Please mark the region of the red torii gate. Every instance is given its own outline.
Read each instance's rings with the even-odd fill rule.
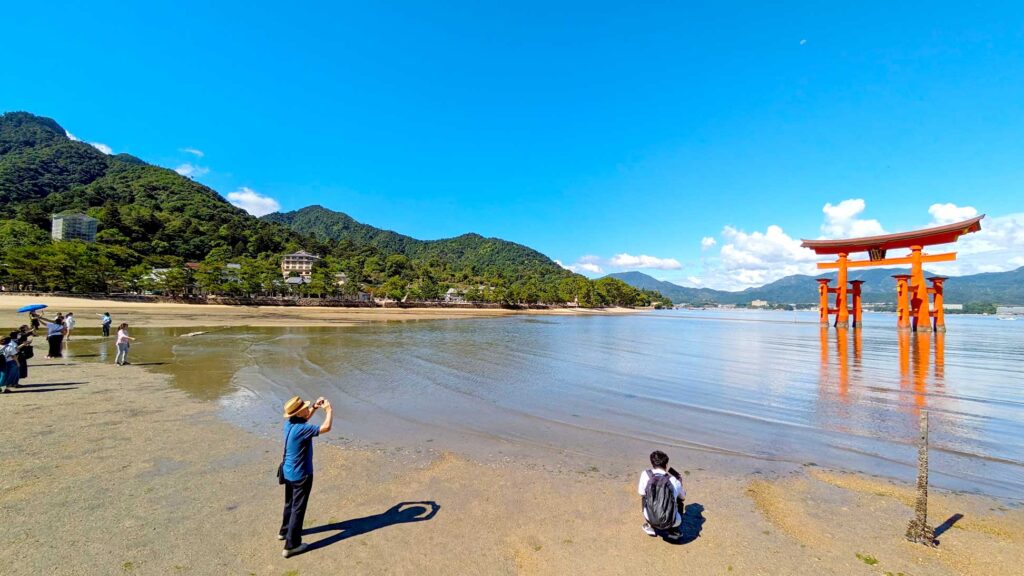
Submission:
[[[848,328],[851,311],[847,303],[848,294],[853,296],[853,328],[861,327],[861,281],[847,282],[847,268],[911,264],[911,275],[896,275],[898,328],[926,332],[933,331],[932,317],[936,318],[934,329],[943,333],[945,329],[942,301],[944,276],[927,278],[933,284],[930,288],[925,285],[922,263],[952,261],[956,259],[956,252],[930,255],[922,252],[924,246],[955,243],[961,235],[981,230],[980,222],[985,214],[965,221],[916,231],[852,239],[820,240],[802,240],[801,246],[813,250],[820,255],[837,255],[837,261],[817,263],[818,269],[838,269],[837,287],[829,288],[829,279],[818,279],[820,300],[819,309],[821,325],[828,326],[830,313],[835,313],[835,327]],[[897,258],[886,258],[887,249],[911,249],[911,255]],[[869,260],[847,260],[849,254],[868,251]],[[828,308],[828,294],[836,294],[835,308]],[[930,310],[929,293],[935,296],[935,311]],[[910,297],[909,307],[907,301],[908,293]]]

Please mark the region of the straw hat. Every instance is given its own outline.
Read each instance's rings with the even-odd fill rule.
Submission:
[[[285,418],[289,418],[295,415],[300,411],[311,406],[310,401],[303,401],[300,396],[294,396],[286,402],[284,406],[283,417]]]

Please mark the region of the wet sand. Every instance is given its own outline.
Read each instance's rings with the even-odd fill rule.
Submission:
[[[348,326],[376,322],[493,317],[521,314],[550,315],[623,314],[637,311],[625,308],[611,308],[595,310],[562,308],[547,310],[523,310],[456,308],[412,308],[408,309],[378,308],[286,307],[210,305],[167,303],[142,303],[53,296],[33,296],[0,294],[0,314],[14,316],[17,309],[27,304],[44,303],[50,307],[42,312],[47,317],[58,312],[74,312],[80,327],[99,327],[99,315],[110,311],[116,325],[125,322],[138,326],[155,327],[209,327],[242,326],[266,327],[273,326]],[[23,322],[27,322],[27,315],[22,315]]]
[[[1024,559],[1024,511],[991,499],[932,490],[932,523],[964,515],[942,534],[935,550],[904,541],[903,534],[912,515],[912,488],[886,480],[804,466],[785,473],[735,475],[686,467],[686,454],[676,455],[672,464],[687,472],[688,503],[682,544],[673,545],[641,533],[634,474],[588,468],[539,471],[497,459],[478,463],[445,451],[444,446],[418,453],[345,447],[345,421],[337,421],[333,432],[341,446],[318,443],[315,453],[316,476],[304,538],[318,548],[297,558],[282,560],[276,536],[282,492],[273,475],[280,455],[280,441],[246,432],[220,419],[216,402],[199,400],[170,385],[169,377],[148,372],[144,367],[38,360],[24,389],[0,397],[6,433],[0,448],[0,521],[5,537],[0,544],[0,564],[6,574],[619,574],[653,570],[692,574],[792,574],[801,573],[943,575],[966,574],[1018,574]]]

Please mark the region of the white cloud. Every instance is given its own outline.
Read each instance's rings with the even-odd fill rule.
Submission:
[[[803,46],[804,45],[808,42],[807,41],[806,39],[801,39],[799,43],[799,45]]]
[[[280,204],[274,199],[268,196],[262,195],[247,187],[243,187],[238,190],[227,194],[227,198],[234,206],[238,207],[255,216],[262,216],[280,210]]]
[[[105,144],[97,142],[90,142],[89,144],[98,150],[107,155],[113,154],[112,148]]]
[[[182,150],[180,151],[190,154],[194,155],[200,158],[205,156],[204,152],[195,148],[188,147],[180,149]]]
[[[710,236],[706,236],[701,239],[701,249],[705,250],[709,249],[717,244],[716,238]]]
[[[191,164],[192,163],[184,163],[175,168],[175,172],[183,176],[195,178],[196,177],[201,177],[209,172],[209,168]]]
[[[952,203],[941,204],[937,203],[930,206],[928,212],[933,216],[933,225],[938,225],[954,223],[969,219],[977,216],[978,212],[974,207],[968,206],[960,207]]]
[[[800,248],[800,241],[789,236],[779,226],[771,225],[763,232],[756,231],[749,233],[731,226],[725,226],[721,234],[722,245],[717,256],[707,256],[698,277],[686,278],[690,284],[733,290],[762,285],[792,274],[817,274],[816,262],[832,258],[816,256],[811,250]],[[1024,265],[1024,212],[989,218],[982,221],[982,231],[962,236],[956,244],[928,247],[926,253],[958,252],[958,259],[953,262],[926,265],[927,271],[953,276],[1011,270]],[[859,237],[885,233],[879,221],[858,218],[866,208],[863,199],[848,199],[835,205],[828,203],[823,207],[824,221],[820,228],[825,237]],[[975,207],[946,204],[933,204],[928,210],[934,225],[961,221],[979,214]],[[889,255],[895,257],[904,255],[900,251]]]
[[[863,199],[846,199],[835,205],[827,202],[822,210],[825,215],[825,220],[821,227],[822,234],[828,238],[854,238],[884,234],[886,233],[877,219],[860,219],[856,217],[865,210],[866,204]]]
[[[567,265],[558,260],[554,260],[558,265],[575,273],[584,273],[599,274],[603,273],[603,269],[599,263],[601,259],[597,256],[591,255],[586,255],[579,258],[574,264]]]
[[[961,236],[958,242],[949,245],[929,247],[926,251],[933,253],[952,251],[957,252],[957,260],[953,262],[926,265],[929,271],[954,276],[986,272],[1011,270],[1024,265],[1024,212],[995,217],[988,217],[981,221],[981,231]],[[957,217],[952,221],[958,221],[960,215],[967,214],[974,209],[969,207],[959,208],[949,204],[954,208],[941,208],[935,211],[929,210],[935,219]]]
[[[80,141],[80,139],[65,129],[65,133],[68,138],[73,141]]]
[[[649,269],[672,270],[681,269],[682,267],[678,260],[671,258],[662,258],[646,255],[642,255],[634,256],[627,253],[619,253],[610,260],[612,266],[623,268],[638,268]]]
[[[816,274],[815,262],[820,259],[812,251],[800,246],[800,240],[791,237],[779,226],[770,224],[765,231],[746,232],[731,226],[725,226],[721,234],[724,242],[716,259],[706,263],[701,278],[691,277],[687,279],[691,284],[721,289],[735,290],[762,285],[792,274]]]

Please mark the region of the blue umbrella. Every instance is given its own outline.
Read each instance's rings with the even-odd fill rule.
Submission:
[[[48,306],[44,304],[31,304],[22,307],[17,310],[18,314],[19,313],[31,312],[43,309]]]

